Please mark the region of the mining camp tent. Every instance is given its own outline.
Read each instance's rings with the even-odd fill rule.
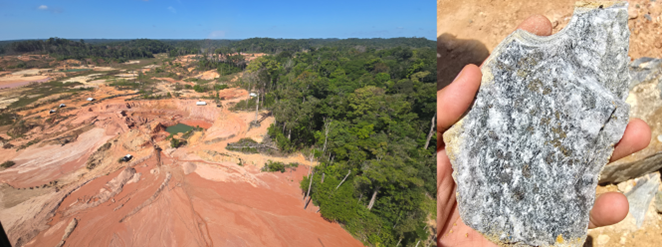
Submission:
[[[207,103],[203,101],[198,101],[196,104],[196,105],[200,106],[204,106],[208,104]]]
[[[95,99],[90,97],[86,99],[88,100],[86,101],[92,101]]]

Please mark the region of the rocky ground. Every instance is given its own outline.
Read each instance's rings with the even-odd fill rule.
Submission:
[[[62,85],[44,84],[44,88],[20,86],[0,90],[0,116],[5,123],[0,123],[0,164],[12,160],[16,165],[0,169],[0,220],[13,246],[259,246],[363,246],[338,224],[324,220],[313,205],[305,210],[299,183],[314,163],[307,161],[302,154],[287,156],[273,156],[235,152],[224,149],[228,144],[247,137],[261,143],[265,138],[268,126],[275,120],[266,112],[260,112],[261,126],[250,127],[256,112],[232,111],[230,106],[249,98],[248,91],[231,86],[218,92],[218,106],[209,93],[199,93],[185,87],[194,84],[192,78],[211,81],[205,83],[226,84],[236,80],[236,76],[221,77],[213,71],[197,71],[192,64],[195,60],[189,56],[177,59],[183,65],[175,70],[161,63],[163,57],[103,67],[77,66],[89,70],[80,72],[60,72],[58,68],[46,70],[15,70],[0,75],[0,83],[25,75],[47,76],[50,81],[68,81]],[[188,142],[179,148],[172,148],[165,128],[181,123],[203,128],[184,137],[181,133],[175,136]],[[298,168],[282,173],[260,172],[262,167],[268,160],[301,164]],[[142,99],[137,89],[122,86],[126,81],[137,83],[141,81],[150,85],[149,91],[162,99]],[[138,72],[147,73],[159,66],[182,76],[138,78]],[[125,154],[132,154],[134,158],[127,162],[118,161]],[[196,106],[199,99],[207,102],[207,106]],[[56,113],[49,115],[49,109],[57,109]],[[162,97],[169,93],[177,97]],[[62,102],[67,106],[57,108]]]
[[[659,116],[662,109],[662,62],[642,60],[638,64],[636,59],[647,57],[662,58],[662,0],[631,0],[629,4],[629,18],[628,25],[631,31],[629,56],[633,62],[633,71],[640,73],[631,84],[630,97],[626,100],[631,106],[631,117],[641,118],[650,125],[653,133],[649,147],[639,152],[608,165],[601,175],[600,185],[597,189],[597,195],[609,191],[619,191],[625,193],[631,205],[630,212],[624,221],[616,225],[589,230],[589,237],[584,246],[658,246],[662,239],[662,199],[662,187],[654,186],[655,181],[659,183],[659,176],[651,178],[644,183],[641,177],[657,173],[662,167],[662,129]],[[438,0],[437,25],[438,29],[438,59],[439,89],[450,83],[464,65],[469,63],[480,64],[504,38],[529,16],[539,14],[546,16],[552,23],[555,33],[564,28],[572,15],[574,0],[529,1],[481,0],[460,1]],[[655,190],[641,191],[642,183]]]

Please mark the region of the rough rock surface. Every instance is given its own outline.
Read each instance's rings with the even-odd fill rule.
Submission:
[[[660,184],[660,174],[656,172],[634,180],[634,185],[631,190],[627,191],[625,194],[628,200],[629,206],[629,212],[635,219],[637,228],[641,227],[644,221],[645,216],[651,202],[654,198]]]
[[[461,217],[466,224],[480,232],[490,241],[507,246],[581,246],[585,239],[589,220],[588,214],[593,205],[598,174],[610,158],[614,144],[620,140],[628,120],[629,106],[625,103],[628,93],[628,51],[627,2],[605,2],[601,3],[578,3],[572,20],[563,31],[548,37],[538,37],[521,30],[516,31],[505,39],[483,65],[482,84],[471,109],[461,120],[445,133],[446,150],[454,169],[453,176],[457,184],[457,198]]]
[[[662,59],[657,59],[644,57],[633,61],[630,66],[630,74],[632,79],[630,83],[630,93],[626,101],[631,106],[630,117],[642,119],[650,126],[653,138],[650,143],[645,149],[607,165],[600,174],[600,184],[613,183],[618,183],[641,176],[662,169],[662,141],[658,138],[662,133]]]

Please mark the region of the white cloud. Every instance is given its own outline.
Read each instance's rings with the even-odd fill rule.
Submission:
[[[225,31],[217,30],[219,31],[212,31],[208,36],[208,38],[223,38],[225,35]]]
[[[176,13],[176,9],[171,6],[170,5],[167,9],[173,13],[177,14]]]
[[[49,7],[45,5],[41,5],[37,8],[40,10],[47,10],[48,8]]]

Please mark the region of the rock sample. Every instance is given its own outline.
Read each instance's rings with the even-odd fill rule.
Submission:
[[[569,25],[557,34],[547,37],[539,37],[521,30],[516,31],[505,39],[485,62],[482,69],[482,83],[471,109],[466,115],[444,134],[446,150],[454,169],[453,176],[457,184],[457,198],[460,215],[464,223],[478,231],[491,241],[503,246],[581,246],[585,240],[599,172],[609,160],[614,146],[621,138],[628,121],[629,106],[625,103],[628,93],[628,44],[629,38],[627,2],[605,2],[601,3],[578,3]]]
[[[618,160],[605,166],[600,175],[599,184],[618,183],[641,176],[662,169],[662,141],[660,137],[662,131],[662,59],[657,59],[644,57],[636,60],[631,63],[629,68],[631,77],[630,88],[630,93],[626,101],[631,106],[630,117],[642,119],[650,126],[653,138],[646,148],[638,152]]]
[[[633,188],[625,193],[629,204],[629,212],[635,219],[637,228],[640,228],[643,224],[647,211],[658,190],[660,183],[660,174],[656,172],[657,173],[652,173],[642,177],[634,180],[634,184]]]

